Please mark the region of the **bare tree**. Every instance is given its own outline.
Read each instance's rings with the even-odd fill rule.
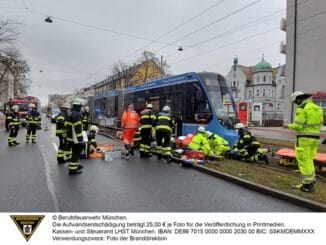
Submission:
[[[12,43],[17,37],[19,33],[18,29],[19,25],[18,23],[8,20],[1,20],[0,18],[0,51],[4,52],[7,48],[9,48]]]
[[[22,92],[26,92],[32,82],[28,79],[26,79],[26,75],[29,71],[30,69],[26,61],[22,57],[22,56],[18,50],[16,49],[10,48],[6,53],[6,55],[1,55],[0,53],[0,63],[2,64],[2,68],[0,71],[0,84],[3,84],[2,89],[0,92],[0,96],[4,91],[6,91],[8,84],[6,85],[4,79],[7,73],[9,72],[13,75],[16,91],[18,90]]]
[[[114,64],[113,68],[111,69],[114,79],[112,82],[112,88],[110,86],[110,89],[123,88],[129,85],[128,82],[130,80],[131,76],[130,69],[124,62],[120,61],[119,63]]]

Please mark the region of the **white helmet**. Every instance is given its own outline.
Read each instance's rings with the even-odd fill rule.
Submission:
[[[96,131],[94,132],[98,133],[98,129],[99,130],[97,126],[95,125],[91,125],[90,130],[91,131]]]
[[[153,105],[150,103],[148,104],[147,104],[146,108],[151,109],[153,109]]]
[[[166,112],[170,112],[171,110],[172,109],[168,106],[164,106],[162,109],[162,111]]]
[[[36,108],[36,105],[33,103],[32,103],[27,106],[30,108]]]
[[[86,106],[85,109],[86,112],[89,112],[89,106]]]
[[[237,129],[244,128],[244,124],[242,123],[238,123],[235,125],[235,129]]]
[[[85,104],[87,102],[83,99],[79,98],[75,98],[72,102],[72,105],[81,105],[81,106]]]
[[[203,133],[205,133],[205,127],[201,126],[199,126],[197,131]]]
[[[298,96],[302,96],[307,97],[307,98],[311,96],[311,94],[307,94],[302,92],[303,91],[297,91],[293,92],[290,96],[290,99],[293,104]]]
[[[214,134],[210,131],[206,131],[205,134],[208,138],[212,136]]]
[[[62,104],[61,107],[63,109],[70,109],[71,107],[71,105],[70,104],[66,102],[67,103]]]
[[[11,108],[12,110],[17,111],[19,110],[19,106],[17,105],[13,105]]]

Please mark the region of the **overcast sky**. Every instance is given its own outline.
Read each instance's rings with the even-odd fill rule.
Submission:
[[[44,105],[47,101],[47,95],[54,93],[71,93],[76,88],[81,88],[102,80],[110,74],[113,65],[121,60],[129,66],[140,57],[142,51],[147,50],[155,53],[157,57],[163,56],[170,66],[169,73],[176,74],[193,71],[208,71],[217,72],[225,76],[228,72],[236,54],[240,64],[250,66],[258,63],[263,52],[266,59],[274,67],[285,63],[285,56],[279,52],[280,42],[285,40],[285,33],[279,29],[280,19],[286,15],[286,1],[282,0],[150,0],[0,0],[0,18],[13,20],[22,24],[20,29],[21,33],[14,45],[21,51],[31,68],[29,76],[33,82],[28,94],[39,97]],[[53,20],[51,24],[44,22],[45,16],[51,16]],[[180,45],[184,48],[182,52],[176,51]]]

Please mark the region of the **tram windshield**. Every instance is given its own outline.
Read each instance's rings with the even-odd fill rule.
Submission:
[[[234,124],[238,121],[235,108],[235,104],[227,87],[226,80],[222,76],[211,73],[212,74],[200,74],[203,80],[207,90],[208,96],[212,104],[212,109],[216,115],[220,123],[227,128],[232,129]]]

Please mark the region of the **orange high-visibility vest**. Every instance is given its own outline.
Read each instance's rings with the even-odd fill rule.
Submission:
[[[137,112],[135,111],[131,111],[127,110],[129,111],[125,111],[122,116],[122,128],[131,128],[138,129],[139,125],[139,116]]]

